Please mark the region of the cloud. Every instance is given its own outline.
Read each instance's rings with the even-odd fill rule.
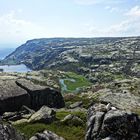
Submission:
[[[136,17],[140,17],[140,6],[137,5],[133,7],[126,13],[125,14],[125,15],[130,16]]]
[[[104,0],[75,0],[77,4],[85,5],[89,5],[98,4],[104,2]]]
[[[39,35],[41,36],[43,31],[43,29],[38,25],[37,25],[34,23],[33,22],[22,19],[20,19],[16,17],[16,12],[14,11],[12,11],[7,14],[0,16],[0,42],[7,42],[7,41],[11,42],[15,42],[20,41],[20,42],[27,39],[33,38]],[[18,11],[21,12],[21,11],[22,10]]]
[[[107,11],[108,9],[110,13],[115,12],[121,12],[121,10],[117,7],[106,6],[105,8]]]
[[[114,36],[114,37],[117,36],[140,36],[140,6],[137,5],[133,7],[126,11],[127,10],[119,11],[122,13],[123,19],[123,20],[115,24],[110,25],[105,28],[99,27],[94,26],[96,25],[91,24],[87,24],[86,29],[87,29],[86,34],[89,34],[89,36],[101,37],[105,36],[106,37],[111,36],[109,37]],[[112,9],[112,7],[110,6],[106,6],[105,9],[110,11],[111,12],[115,12],[113,11],[118,9]]]
[[[82,5],[89,5],[102,4],[117,4],[125,2],[127,0],[75,0],[76,3]]]
[[[87,25],[86,27],[87,31],[85,31],[85,34],[88,34],[89,36],[96,37],[111,37],[115,36],[113,37],[122,36],[133,36],[140,35],[140,20],[136,19],[127,19],[123,21],[117,24],[117,23],[113,25],[111,25],[106,28],[100,28],[93,25]]]

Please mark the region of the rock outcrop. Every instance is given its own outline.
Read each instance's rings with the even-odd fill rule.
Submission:
[[[98,95],[100,101],[103,102],[109,102],[114,106],[120,109],[129,110],[131,110],[140,109],[140,101],[139,90],[140,92],[139,86],[140,82],[138,78],[132,79],[131,80],[129,79],[117,80],[113,82],[108,84],[107,88],[105,88],[101,89],[94,93],[96,95]]]
[[[23,63],[30,68],[36,70],[40,70],[45,68],[50,69],[69,71],[78,71],[82,68],[86,72],[85,75],[88,76],[91,81],[95,83],[98,82],[100,83],[105,82],[105,83],[110,82],[117,76],[132,76],[140,77],[140,66],[139,68],[140,60],[140,37],[124,37],[120,38],[116,37],[117,38],[46,38],[29,40],[24,44],[19,47],[12,53],[5,58],[0,64],[19,64]],[[83,74],[83,71],[80,72]]]
[[[44,132],[35,134],[36,135],[32,137],[28,140],[66,140],[64,138],[60,137],[54,133],[50,131],[46,130]]]
[[[29,118],[28,122],[35,123],[35,122],[46,123],[48,124],[55,120],[55,116],[56,112],[52,109],[46,106],[42,106],[41,109],[36,112]]]
[[[51,88],[43,86],[37,85],[28,80],[22,79],[12,79],[8,80],[4,79],[6,80],[0,80],[0,113],[7,112],[11,112],[19,110],[23,105],[25,105],[33,109],[38,110],[41,106],[46,105],[49,107],[55,108],[59,108],[64,107],[65,104],[62,96],[61,93]]]
[[[88,140],[128,140],[139,140],[140,138],[140,120],[139,116],[130,112],[127,112],[119,110],[114,107],[110,107],[112,106],[109,104],[106,106],[102,104],[98,105],[95,105],[89,108],[91,109],[88,110],[87,125],[87,130],[85,139]]]
[[[15,81],[17,80],[11,80],[7,79],[9,80],[0,80],[0,113],[6,112],[19,110],[22,105],[29,105],[30,103],[30,98],[26,90],[22,89],[21,87],[17,86],[16,82]],[[25,80],[24,82],[26,82]]]
[[[5,125],[1,122],[0,125],[0,140],[26,140],[25,137],[15,130],[15,128],[14,128],[10,125],[9,124]]]
[[[64,100],[60,92],[57,91],[51,88],[42,86],[36,85],[30,82],[30,84],[27,83],[22,81],[16,81],[17,85],[26,90],[28,94],[30,97],[30,107],[34,109],[38,109],[42,106],[45,105],[52,108],[61,108],[65,106]]]

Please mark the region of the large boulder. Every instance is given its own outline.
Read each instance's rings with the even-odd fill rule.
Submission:
[[[30,99],[28,95],[27,91],[16,85],[15,80],[11,79],[12,80],[7,79],[9,80],[0,80],[0,113],[4,112],[15,111],[20,109],[20,108],[23,104],[25,105],[29,105],[30,103]]]
[[[16,128],[14,128],[10,125],[9,124],[5,125],[1,122],[0,125],[0,140],[25,140],[25,137],[21,134],[14,129]]]
[[[56,108],[60,108],[65,106],[65,104],[62,96],[60,92],[48,87],[38,85],[31,82],[30,80],[20,79],[12,78],[14,79],[4,79],[0,78],[0,113],[7,112],[15,111],[20,110],[20,108],[24,105],[25,105],[33,109],[38,110],[41,106],[46,105],[49,107]]]
[[[37,85],[28,80],[25,80],[29,82],[26,82],[22,80],[18,80],[17,79],[16,84],[19,86],[23,89],[27,91],[27,92],[30,97],[30,107],[34,109],[38,109],[42,106],[45,105],[52,108],[61,108],[65,106],[65,103],[63,97],[59,91],[55,90],[52,88],[44,86]]]
[[[53,122],[51,121],[55,120],[55,116],[56,112],[52,109],[46,106],[42,106],[41,109],[36,112],[29,118],[28,122],[35,123],[35,122],[48,123],[46,124]]]
[[[88,140],[128,140],[136,140],[140,139],[140,119],[137,115],[130,112],[126,112],[121,110],[116,109],[115,107],[111,107],[110,105],[104,106],[106,105],[93,105],[88,111],[87,130],[85,139]]]
[[[66,140],[64,138],[60,137],[54,133],[50,131],[46,130],[44,132],[35,134],[36,135],[32,137],[28,140]]]

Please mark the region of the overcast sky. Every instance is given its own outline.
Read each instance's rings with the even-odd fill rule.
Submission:
[[[0,0],[0,44],[22,44],[27,40],[35,38],[50,37],[92,37],[125,36],[133,36],[140,35],[140,0]]]

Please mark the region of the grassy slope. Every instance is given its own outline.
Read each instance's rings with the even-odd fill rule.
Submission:
[[[69,91],[73,91],[77,89],[76,88],[86,87],[87,86],[91,85],[91,84],[86,78],[81,75],[77,75],[77,74],[72,72],[68,72],[67,74],[66,72],[66,77],[72,79],[73,79],[77,82],[68,81],[70,80],[65,80],[65,84],[66,84]]]

